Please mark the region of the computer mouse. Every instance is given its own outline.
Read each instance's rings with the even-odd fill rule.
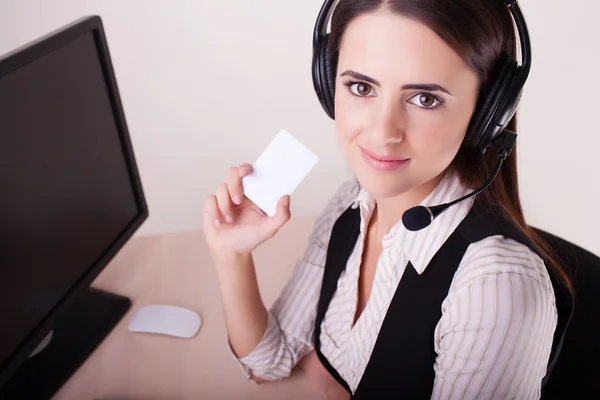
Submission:
[[[201,318],[197,313],[189,309],[182,307],[170,305],[155,304],[141,307],[133,316],[129,324],[129,330],[133,332],[151,333],[172,336],[182,338],[193,338],[198,332],[201,325]]]

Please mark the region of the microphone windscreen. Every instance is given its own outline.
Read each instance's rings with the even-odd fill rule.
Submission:
[[[423,206],[416,206],[405,211],[402,217],[402,221],[406,229],[413,231],[417,231],[426,227],[431,223],[432,219],[432,215],[429,209]]]

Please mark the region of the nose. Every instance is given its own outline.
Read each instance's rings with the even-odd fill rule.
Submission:
[[[390,100],[388,101],[382,101],[378,111],[375,115],[375,119],[373,123],[375,139],[383,145],[398,143],[402,141],[404,137],[405,116],[403,108],[398,103],[398,101]]]

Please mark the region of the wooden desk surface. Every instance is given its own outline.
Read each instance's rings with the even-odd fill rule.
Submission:
[[[130,297],[133,303],[132,308],[100,346],[56,395],[53,400],[96,399],[262,399],[325,399],[302,372],[296,372],[289,379],[257,385],[248,381],[228,349],[217,278],[201,231],[132,238],[96,280],[93,286]],[[256,251],[255,258],[261,293],[267,307],[271,305],[288,279],[297,260],[304,251],[313,221],[292,219],[275,238]],[[138,308],[150,304],[169,304],[183,306],[198,312],[202,319],[202,326],[197,336],[191,339],[182,339],[165,336],[130,332],[127,328],[129,321]]]

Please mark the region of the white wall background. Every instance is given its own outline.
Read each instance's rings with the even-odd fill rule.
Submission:
[[[103,19],[151,216],[137,234],[144,235],[201,228],[201,203],[224,177],[228,166],[245,161],[252,163],[280,128],[288,129],[320,157],[320,162],[292,197],[292,217],[315,217],[349,171],[337,147],[332,122],[324,115],[313,91],[310,68],[312,28],[322,0],[285,1],[281,0],[0,0],[0,55],[84,15],[97,14]],[[600,166],[597,153],[600,147],[598,120],[600,100],[600,46],[596,27],[600,4],[593,0],[546,1],[520,0],[529,27],[532,41],[533,66],[520,108],[519,143],[521,193],[526,215],[531,223],[554,232],[600,254]]]

